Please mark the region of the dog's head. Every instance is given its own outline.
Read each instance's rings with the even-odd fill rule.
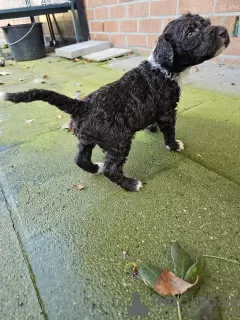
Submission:
[[[204,18],[198,15],[186,14],[168,24],[160,37],[152,55],[155,62],[165,68],[172,72],[176,72],[178,73],[193,65],[199,64],[216,56],[219,54],[229,45],[230,41],[228,33],[226,28],[221,26],[212,26],[210,20]]]

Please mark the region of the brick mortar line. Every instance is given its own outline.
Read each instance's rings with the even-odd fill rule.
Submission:
[[[215,13],[216,8],[217,0],[214,0],[213,5],[213,13]]]
[[[139,19],[143,20],[156,19],[162,19],[177,18],[182,15],[161,15],[157,16],[148,16],[140,17],[142,16],[128,17],[129,16],[122,18],[115,18],[111,17],[107,19],[93,20],[88,20],[88,22],[101,22],[110,21],[108,20],[114,21],[135,20]],[[205,17],[220,17],[224,16],[228,17],[233,16],[240,15],[240,11],[238,12],[220,13],[199,14],[202,16]]]
[[[138,0],[139,1],[129,2],[123,2],[114,4],[110,4],[95,6],[87,7],[84,9],[93,9],[106,7],[110,7],[127,6],[128,8],[128,5],[135,4],[143,3],[150,4],[159,1],[155,1],[151,2],[150,1]],[[215,12],[215,8],[216,7],[213,7],[214,11],[213,9],[212,12],[206,13],[200,13],[201,16],[211,16],[215,15],[220,16],[233,16],[240,15],[240,11],[226,12]],[[177,16],[178,17],[182,15],[180,14],[176,14],[173,16]],[[215,2],[218,0],[214,0],[214,6],[215,6],[216,6]],[[176,0],[178,5],[178,1],[180,0]],[[150,11],[149,9],[149,13],[150,15]],[[180,9],[178,8],[177,8],[178,10]],[[160,16],[158,17],[163,17],[161,16]]]

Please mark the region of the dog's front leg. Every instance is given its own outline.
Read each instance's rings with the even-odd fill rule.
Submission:
[[[173,116],[173,117],[167,120],[163,120],[161,119],[157,121],[159,128],[163,134],[164,136],[164,140],[166,148],[171,151],[180,151],[184,149],[184,145],[182,141],[178,140],[175,140],[175,116]]]

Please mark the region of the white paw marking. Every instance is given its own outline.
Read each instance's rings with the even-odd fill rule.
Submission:
[[[180,152],[182,150],[184,150],[184,143],[180,140],[176,140],[177,143],[178,141],[179,146],[177,150],[175,151]],[[170,146],[166,145],[165,144],[166,149],[171,150]]]
[[[178,142],[179,146],[180,147],[176,150],[179,151],[184,150],[184,143],[180,140],[175,140]]]
[[[104,163],[102,162],[98,162],[94,164],[98,165],[98,169],[97,174],[99,174],[103,173],[104,167]]]
[[[0,100],[2,101],[6,99],[6,93],[4,92],[0,92]]]
[[[136,186],[136,191],[139,191],[142,187],[143,189],[143,185],[141,181],[138,181],[137,185]]]

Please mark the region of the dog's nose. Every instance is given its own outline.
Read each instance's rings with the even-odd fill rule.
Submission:
[[[220,26],[216,27],[218,28],[217,31],[218,36],[222,37],[226,37],[227,35],[227,29],[224,27]]]

